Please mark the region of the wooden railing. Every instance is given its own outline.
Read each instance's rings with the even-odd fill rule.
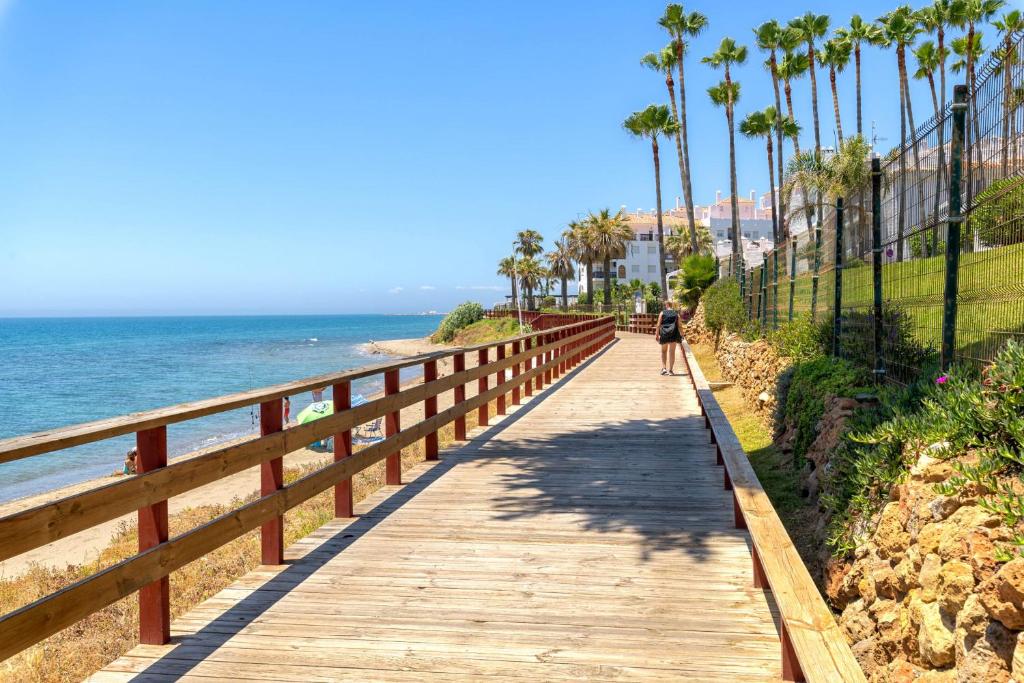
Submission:
[[[514,309],[494,309],[485,311],[485,318],[505,318],[518,319],[521,314],[523,323],[530,326],[535,332],[585,321],[593,320],[603,316],[599,314],[583,313],[551,313],[532,311],[524,311],[520,312]]]
[[[748,530],[751,538],[754,586],[771,591],[779,610],[783,679],[788,681],[863,682],[865,677],[831,611],[823,599],[751,466],[749,459],[713,394],[688,343],[683,341],[685,358],[712,442],[716,444],[717,464],[723,467],[723,487],[733,492],[735,527]]]
[[[140,553],[0,617],[0,661],[134,592],[139,592],[141,643],[164,644],[170,638],[169,575],[175,570],[260,526],[262,563],[272,565],[283,564],[283,516],[286,511],[333,486],[336,516],[352,516],[351,475],[385,459],[387,484],[401,484],[400,450],[423,438],[427,460],[438,458],[438,429],[453,422],[456,440],[466,440],[466,414],[477,409],[480,425],[488,425],[488,404],[494,401],[498,414],[504,414],[509,393],[513,406],[542,388],[614,339],[614,319],[594,318],[490,344],[422,355],[392,363],[305,379],[270,387],[0,441],[0,464],[135,432],[139,475],[0,518],[0,562],[137,510]],[[261,469],[261,497],[174,538],[169,538],[167,499],[258,465]],[[166,433],[167,425],[256,404],[260,406],[260,436],[168,464]],[[298,426],[282,429],[282,397],[331,386],[335,414]],[[331,436],[334,440],[334,461],[286,486],[283,480],[283,455]],[[375,375],[384,375],[385,396],[351,408],[351,381]],[[386,438],[355,453],[352,448],[352,428],[383,416]],[[404,390],[399,387],[399,370],[422,364],[424,381]],[[400,409],[421,402],[424,406],[424,420],[405,428],[400,425]],[[454,406],[438,413],[437,396],[453,390]],[[453,373],[439,379],[437,361],[453,358]],[[476,380],[480,393],[467,400],[465,385]],[[466,370],[465,358],[475,352],[479,366]]]
[[[628,322],[621,322],[616,326],[617,330],[627,332],[643,334],[654,334],[659,313],[633,313],[629,315]]]

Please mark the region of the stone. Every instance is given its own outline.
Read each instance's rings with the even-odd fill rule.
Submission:
[[[989,579],[998,571],[1000,564],[997,558],[995,540],[1006,541],[1010,540],[1011,534],[1000,529],[991,529],[984,532],[980,530],[971,531],[966,537],[970,562],[974,571],[976,582],[979,583]]]
[[[1024,558],[1017,558],[1007,563],[993,576],[981,584],[979,594],[982,603],[989,615],[1009,629],[1020,630],[1024,629]]]
[[[929,603],[935,601],[938,596],[939,577],[942,565],[941,558],[935,553],[927,555],[924,559],[918,578],[918,584],[921,588],[921,601]]]
[[[936,453],[932,448],[938,444],[933,444],[921,455],[916,463],[910,470],[910,476],[912,479],[926,483],[936,483],[946,480],[953,472],[953,468],[951,463],[932,456]]]
[[[901,592],[906,592],[918,586],[918,579],[920,567],[916,562],[909,551],[908,555],[899,562],[894,569],[895,576],[898,582],[898,587]],[[915,550],[912,546],[911,550]]]
[[[923,661],[935,668],[939,668],[952,664],[955,659],[953,624],[944,618],[937,603],[926,603],[921,606],[921,623],[918,635],[919,652]]]
[[[839,625],[845,632],[850,642],[857,642],[869,638],[875,634],[875,623],[866,612],[862,601],[857,601],[852,603],[844,610],[839,619]]]
[[[914,640],[916,635],[910,628],[910,621],[905,615],[900,603],[890,600],[878,600],[870,611],[874,618],[877,632],[877,642],[878,648],[889,661],[904,655],[911,654],[915,648]]]
[[[919,679],[920,669],[904,659],[899,659],[888,666],[883,680],[893,683],[911,683]]]
[[[957,497],[938,496],[928,504],[928,509],[933,521],[941,521],[945,519],[955,512],[960,507],[961,503]]]
[[[936,553],[940,543],[944,528],[943,522],[932,522],[923,526],[917,536],[917,544],[919,551],[923,554]]]
[[[856,584],[850,580],[853,567],[853,563],[840,559],[829,557],[825,564],[824,573],[825,592],[831,604],[841,611],[853,600],[857,597]]]
[[[962,660],[975,643],[984,633],[990,621],[988,615],[976,593],[969,596],[964,606],[956,617],[956,627],[954,633],[957,658],[958,662]]]
[[[1010,679],[1012,662],[1017,639],[1015,634],[996,621],[991,621],[980,638],[976,639],[972,646],[965,653],[962,659],[957,661],[957,683],[1007,683]]]
[[[917,683],[955,683],[956,679],[956,671],[951,668],[946,670],[933,670],[921,672],[917,679]]]
[[[768,403],[771,399],[771,395],[767,392],[763,391],[758,395],[757,400],[762,403]]]
[[[880,557],[884,559],[898,557],[905,553],[910,543],[910,537],[900,520],[901,514],[899,503],[891,502],[884,506],[873,539]]]
[[[903,592],[902,583],[893,568],[887,565],[882,566],[874,569],[871,576],[874,581],[876,593],[882,597],[890,599],[896,599]]]
[[[1018,632],[1015,647],[1011,662],[1011,675],[1017,681],[1024,683],[1024,632]]]
[[[869,605],[875,602],[877,598],[877,593],[873,577],[869,576],[865,576],[858,584],[858,591],[864,604]]]
[[[854,643],[851,647],[852,652],[859,665],[866,675],[870,676],[886,663],[885,657],[879,651],[875,638],[871,637]]]
[[[943,565],[939,573],[938,589],[938,601],[943,610],[950,615],[956,615],[962,608],[975,587],[974,571],[970,564],[960,561],[952,561]]]

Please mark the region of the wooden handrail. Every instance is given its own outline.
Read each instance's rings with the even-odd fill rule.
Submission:
[[[350,372],[319,376],[296,382],[19,438],[4,441],[11,459],[49,452],[134,431],[151,439],[155,428],[161,431],[166,424],[256,403],[267,404],[299,389],[336,385],[377,373],[392,373],[401,368],[476,351],[483,357],[493,348],[511,346],[513,353],[482,365],[421,383],[354,408],[341,409],[316,421],[251,439],[154,469],[138,476],[0,518],[0,561],[137,510],[149,513],[171,497],[257,465],[277,462],[285,454],[334,434],[336,440],[353,427],[422,401],[436,400],[438,394],[496,374],[497,385],[393,434],[381,441],[331,463],[290,484],[267,491],[260,498],[177,537],[165,539],[123,561],[0,618],[0,661],[118,600],[140,590],[141,615],[157,625],[155,640],[166,642],[170,617],[167,601],[146,602],[142,594],[177,569],[261,525],[267,542],[266,526],[297,505],[322,492],[348,481],[354,474],[379,461],[392,458],[403,448],[437,433],[440,428],[523,386],[549,384],[552,372],[575,365],[614,338],[614,320],[607,316],[488,344],[425,355]],[[143,626],[143,642],[155,642],[148,634]],[[166,525],[166,504],[161,511]]]
[[[751,537],[754,587],[771,590],[781,615],[780,632],[784,681],[863,682],[865,677],[831,611],[823,599],[757,477],[747,455],[710,388],[688,344],[685,340],[683,346],[687,365],[712,441],[717,447],[718,464],[724,466],[724,487],[733,491],[735,525],[748,530]]]

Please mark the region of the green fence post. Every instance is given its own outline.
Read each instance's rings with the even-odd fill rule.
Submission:
[[[797,239],[794,235],[791,240],[790,255],[790,279],[788,311],[788,320],[792,322],[794,315],[795,287]]]
[[[835,219],[836,223],[835,236],[834,288],[833,334],[832,355],[836,357],[840,355],[842,288],[844,214],[844,200],[839,196],[836,200],[836,210]]]
[[[821,245],[822,233],[822,217],[819,211],[816,221],[814,232],[814,252],[812,282],[811,301],[810,308],[811,320],[815,322],[816,316],[816,307],[818,295]]]
[[[773,289],[772,302],[772,328],[777,330],[778,324],[778,256],[779,246],[775,245],[772,252],[773,267],[772,270]]]
[[[877,383],[883,380],[885,372],[882,350],[883,327],[882,322],[882,255],[881,232],[881,178],[880,159],[876,156],[871,161],[872,203],[872,242],[873,296],[874,366],[873,371]]]
[[[967,104],[967,85],[956,85],[954,89],[954,101],[952,107],[953,126],[951,144],[951,170],[949,191],[946,248],[946,275],[943,301],[944,305],[943,314],[941,360],[941,370],[947,372],[955,356],[955,342],[959,264],[961,245],[961,226],[963,221],[961,199],[962,164]]]
[[[768,301],[767,297],[768,267],[769,260],[767,254],[763,253],[763,261],[761,271],[761,282],[759,302],[759,314],[763,328],[767,326],[767,305]]]

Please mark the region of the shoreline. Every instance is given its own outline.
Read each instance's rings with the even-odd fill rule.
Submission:
[[[82,564],[96,558],[101,550],[107,546],[121,524],[134,522],[135,514],[131,513],[0,562],[0,580],[12,578],[28,571],[34,563],[48,568]],[[243,498],[259,490],[259,468],[254,467],[168,499],[169,514],[173,515],[186,509],[212,504],[230,504],[234,498]],[[115,483],[125,475],[113,474],[14,499],[0,503],[0,517],[5,516]],[[372,341],[362,345],[371,355],[401,358],[444,349],[445,345],[434,345],[426,337]],[[331,452],[301,448],[284,456],[284,467],[299,467],[332,458]],[[169,459],[172,463],[191,459],[217,449],[253,438],[255,432],[246,436],[230,440]],[[414,405],[402,410],[403,424],[411,424],[422,419],[422,406]],[[439,377],[451,372],[450,358],[439,362]],[[421,383],[421,375],[403,383],[402,388]],[[367,398],[373,399],[382,396],[384,392],[377,392]],[[293,415],[301,409],[293,405]]]

